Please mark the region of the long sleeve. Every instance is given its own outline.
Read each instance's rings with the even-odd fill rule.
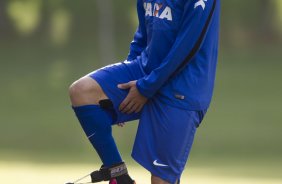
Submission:
[[[142,0],[138,0],[137,5],[137,11],[138,15],[139,25],[135,33],[134,38],[130,45],[130,50],[127,59],[128,61],[136,59],[136,57],[140,55],[142,51],[146,48],[147,42],[147,37],[145,23],[145,19],[144,14],[145,16],[144,8],[142,2],[143,2]]]
[[[163,61],[162,61],[160,66],[156,68],[143,78],[139,79],[137,82],[137,87],[141,94],[149,98],[153,96],[164,84],[168,80],[175,75],[177,75],[189,62],[195,56],[201,45],[205,37],[207,32],[216,7],[217,0],[200,1],[192,0],[188,0],[185,4],[181,25],[175,41],[169,52]]]

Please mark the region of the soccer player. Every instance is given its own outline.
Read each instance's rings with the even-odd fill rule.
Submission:
[[[91,174],[92,182],[108,181],[112,184],[134,184],[119,153],[112,135],[111,126],[133,120],[139,119],[139,124],[132,153],[132,157],[152,174],[151,184],[171,184],[180,183],[180,178],[188,158],[196,130],[202,121],[211,101],[215,77],[217,60],[218,46],[220,0],[137,0],[137,9],[139,24],[130,47],[130,51],[126,61],[104,67],[93,72],[73,83],[70,88],[70,96],[73,108],[77,117],[89,140],[97,152],[103,163],[101,169]]]

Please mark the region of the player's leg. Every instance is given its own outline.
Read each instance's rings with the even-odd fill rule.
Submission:
[[[103,163],[103,167],[97,172],[92,173],[92,181],[108,179],[109,175],[115,178],[118,184],[132,184],[134,181],[128,176],[126,167],[122,161],[121,157],[118,151],[112,135],[112,130],[111,125],[118,123],[122,120],[126,121],[139,118],[138,114],[128,115],[121,115],[117,110],[117,105],[126,97],[127,91],[122,91],[117,88],[117,84],[127,82],[136,76],[128,75],[128,68],[132,68],[133,64],[129,66],[119,64],[115,65],[112,65],[96,71],[80,79],[72,84],[69,91],[73,108],[78,119],[89,140],[97,152]],[[103,99],[109,99],[106,101]]]
[[[156,98],[152,98],[144,107],[141,116],[132,154],[133,158],[145,168],[152,173],[152,184],[160,184],[164,183],[175,184],[180,178],[189,155],[192,146],[197,125],[200,123],[203,117],[198,111],[189,111],[170,106],[162,102]]]
[[[86,134],[88,139],[96,150],[102,161],[105,166],[109,166],[118,163],[122,162],[121,157],[116,147],[116,145],[111,134],[111,128],[112,118],[110,112],[106,109],[100,108],[99,101],[107,98],[107,97],[97,82],[89,77],[83,77],[77,81],[72,84],[70,88],[70,96],[73,108],[80,122],[82,127]]]
[[[151,178],[151,184],[170,184],[170,183],[156,176],[152,175]],[[178,181],[177,181],[173,184],[178,184]]]
[[[127,173],[126,167],[122,160],[112,136],[111,127],[113,120],[113,114],[112,109],[105,107],[104,108],[99,105],[100,100],[109,99],[103,91],[98,83],[90,77],[86,76],[73,83],[70,88],[70,96],[73,108],[89,140],[90,141],[100,157],[103,163],[103,167],[98,171],[92,173],[91,176],[93,182],[97,182],[107,180],[111,180],[111,183],[118,182],[118,183],[133,184],[134,182]],[[120,168],[119,172],[114,175],[111,175],[116,168]],[[103,172],[110,177],[106,178],[104,177]]]

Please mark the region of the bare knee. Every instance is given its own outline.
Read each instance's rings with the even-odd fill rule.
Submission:
[[[74,82],[69,88],[69,93],[71,101],[73,106],[78,106],[92,104],[98,104],[99,100],[107,98],[100,86],[97,82],[89,77],[84,77]]]
[[[71,84],[71,86],[69,88],[69,94],[72,101],[77,99],[81,97],[82,96],[84,96],[92,90],[91,88],[92,88],[91,86],[87,85],[87,81],[82,78],[83,79],[80,79]]]

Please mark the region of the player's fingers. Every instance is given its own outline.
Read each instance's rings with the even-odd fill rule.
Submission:
[[[131,85],[129,81],[128,83],[118,84],[118,88],[121,89],[127,89],[131,87]]]
[[[119,108],[120,111],[123,111],[126,106],[127,106],[129,102],[128,97],[126,97],[120,105]]]
[[[124,108],[122,111],[124,113],[129,113],[129,112],[134,105],[134,102],[132,101],[130,101]]]
[[[130,109],[127,113],[130,114],[134,112],[135,112],[138,107],[138,104],[135,103]]]
[[[125,123],[118,123],[117,125],[120,127],[124,127]]]

